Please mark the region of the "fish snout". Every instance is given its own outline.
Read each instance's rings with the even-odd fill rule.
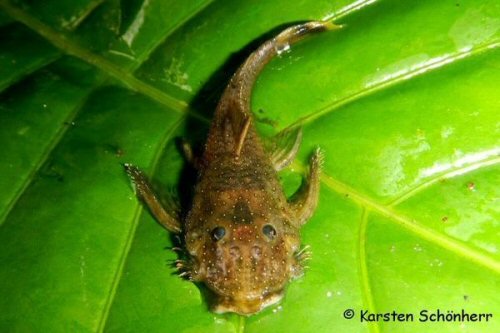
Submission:
[[[259,244],[244,244],[242,245],[234,245],[230,246],[229,251],[228,251],[231,258],[236,261],[244,262],[248,263],[261,260],[263,252],[263,247]]]

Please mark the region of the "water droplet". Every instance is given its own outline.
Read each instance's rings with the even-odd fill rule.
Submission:
[[[421,248],[420,244],[415,244],[414,248],[413,249],[417,252],[421,252],[422,250],[422,246]]]
[[[444,126],[441,130],[441,138],[445,139],[451,136],[454,132],[454,128],[449,126]]]
[[[333,292],[329,291],[326,293],[326,297],[329,298],[331,298],[333,294],[331,293]]]
[[[433,267],[439,267],[443,266],[443,262],[442,261],[438,259],[435,259],[431,261],[430,266]]]
[[[21,136],[26,134],[30,128],[29,126],[26,126],[22,128],[17,131],[17,134]]]
[[[290,50],[290,46],[287,42],[286,44],[276,45],[276,51],[278,55],[280,55],[284,53],[289,51]]]

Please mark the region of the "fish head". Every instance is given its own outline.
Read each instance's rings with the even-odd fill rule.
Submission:
[[[292,225],[281,209],[263,209],[262,205],[257,205],[258,209],[252,210],[252,203],[244,201],[239,201],[230,206],[231,210],[225,210],[220,214],[214,214],[204,219],[203,228],[198,228],[195,234],[187,235],[187,246],[197,265],[195,269],[198,280],[202,282],[212,291],[215,296],[213,301],[212,310],[217,313],[232,312],[245,315],[255,313],[281,300],[286,286],[289,280],[302,274],[302,267],[297,256],[300,245],[299,230]]]

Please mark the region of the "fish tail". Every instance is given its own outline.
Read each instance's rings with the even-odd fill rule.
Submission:
[[[219,125],[229,120],[232,134],[234,141],[234,151],[236,158],[241,151],[252,120],[252,114],[250,106],[250,102],[253,86],[258,76],[267,63],[275,56],[289,50],[291,45],[301,40],[305,37],[313,33],[331,30],[341,28],[330,21],[311,21],[306,23],[296,25],[289,27],[273,38],[267,41],[251,54],[243,64],[239,68],[232,78],[223,95],[216,110],[215,119],[219,120]]]

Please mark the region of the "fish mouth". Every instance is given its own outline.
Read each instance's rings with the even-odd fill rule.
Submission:
[[[245,299],[240,299],[224,297],[220,297],[212,306],[212,311],[215,313],[222,313],[231,312],[236,313],[242,315],[250,315],[259,312],[265,308],[274,304],[278,303],[283,297],[283,291],[281,290],[276,292],[265,295],[257,298]]]

